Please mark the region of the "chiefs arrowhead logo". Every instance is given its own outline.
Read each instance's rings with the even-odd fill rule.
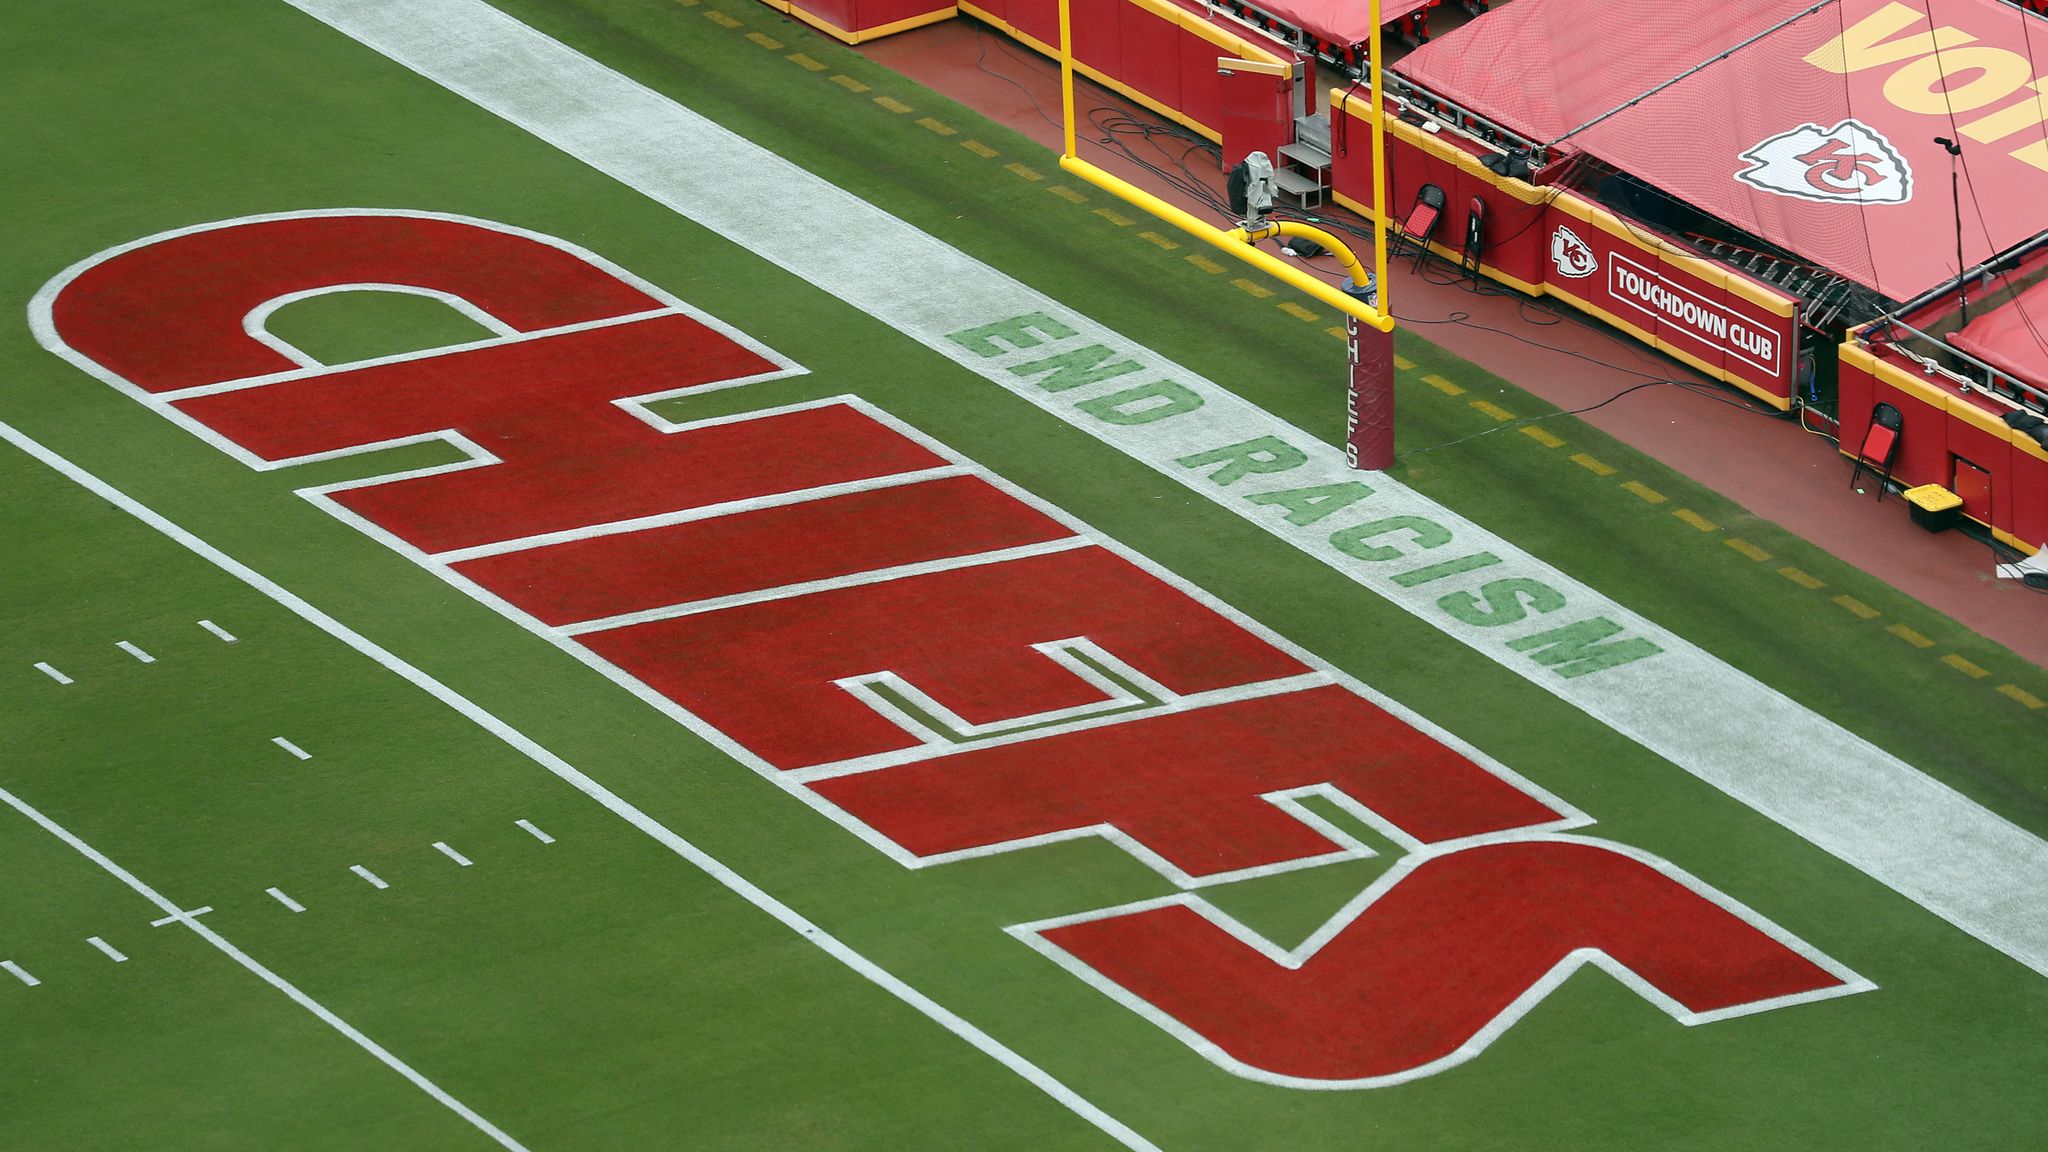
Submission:
[[[1589,245],[1566,226],[1560,225],[1553,234],[1550,249],[1551,258],[1558,272],[1564,277],[1578,279],[1592,275],[1599,267],[1597,256]]]
[[[1814,201],[1895,204],[1910,200],[1913,179],[1908,164],[1884,136],[1861,122],[1850,118],[1827,130],[1814,123],[1768,138],[1741,155],[1752,166],[1736,174],[1737,179],[1770,192]]]

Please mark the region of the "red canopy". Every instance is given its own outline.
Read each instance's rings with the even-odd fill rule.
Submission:
[[[1950,344],[2035,387],[2048,388],[2048,280],[2027,288],[2011,301],[1973,319],[1971,323],[1948,337]]]
[[[1399,69],[1425,86],[1547,143],[1610,111],[1568,142],[1650,185],[1896,300],[1910,298],[1956,277],[1956,236],[1947,155],[1934,136],[1961,137],[1966,177],[1960,194],[1965,265],[1973,265],[2048,228],[2048,99],[2023,85],[2048,71],[2048,22],[1998,0],[1735,0],[1719,4],[1615,5],[1594,0],[1520,0],[1416,52]],[[1513,60],[1532,60],[1509,77],[1493,73]],[[1698,68],[1646,98],[1642,93]],[[1593,14],[1628,14],[1604,23]]]
[[[1367,42],[1371,32],[1368,4],[1363,0],[1257,0],[1255,7],[1287,22],[1320,39],[1343,47]],[[1385,25],[1431,5],[1437,0],[1381,0],[1380,21]]]
[[[1548,143],[1721,52],[1809,7],[1814,0],[1718,0],[1712,3],[1661,2],[1644,4],[1633,0],[1516,0],[1424,45],[1393,66],[1395,72],[1525,136]]]

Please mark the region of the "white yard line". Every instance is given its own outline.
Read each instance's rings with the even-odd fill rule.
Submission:
[[[184,923],[196,925],[200,916],[210,913],[214,910],[211,906],[203,906],[189,910],[171,910],[171,914],[151,921],[151,927],[162,927],[177,923]]]
[[[46,662],[36,662],[34,667],[48,676],[60,685],[69,685],[75,682],[72,679]]]
[[[467,857],[444,842],[436,841],[432,846],[448,858],[462,867],[469,867],[474,863]]]
[[[517,826],[527,832],[543,844],[551,844],[555,842],[555,838],[540,829],[525,819],[520,819],[515,822]]]
[[[196,913],[189,913],[76,835],[4,788],[0,788],[0,804],[6,805],[64,843],[166,914],[163,922],[179,922],[224,955],[296,1003],[510,1152],[526,1152],[524,1146],[353,1026],[198,920]],[[30,984],[36,981],[8,962],[2,965]]]
[[[311,756],[294,743],[286,738],[280,736],[272,738],[272,743],[284,750],[300,761],[310,760]]]
[[[301,913],[305,911],[304,906],[276,887],[270,887],[264,891],[290,911],[294,913]]]
[[[358,865],[350,866],[350,871],[357,875],[377,889],[381,890],[388,889],[390,885],[364,866]]]
[[[88,943],[116,963],[126,962],[129,958],[97,935],[88,938]]]
[[[0,439],[11,443],[446,705],[673,852],[816,947],[1019,1076],[1133,1152],[1158,1152],[1156,1146],[972,1023],[878,965],[732,869],[471,700],[124,493],[2,421]],[[196,920],[189,927],[292,996],[511,1149],[519,1145],[273,974],[261,968]],[[169,902],[108,861],[102,864],[167,911],[178,911]],[[94,859],[105,860],[87,846],[36,815],[32,817]],[[517,824],[547,844],[553,839],[522,818]],[[290,908],[294,903],[274,888],[270,893]],[[0,790],[0,797],[20,807],[13,797]]]
[[[156,662],[154,657],[129,641],[118,641],[116,646],[142,663],[147,664]]]
[[[1229,509],[1756,810],[2034,970],[2048,975],[2048,843],[1502,539],[1381,474],[1368,477],[1374,493],[1354,515],[1308,526],[1291,526],[1271,507],[1243,499],[1262,492],[1357,481],[1340,452],[1213,383],[477,0],[286,0],[295,7],[849,304]],[[1411,517],[1443,529],[1459,546],[1437,554],[1497,556],[1492,572],[1535,578],[1566,596],[1577,619],[1597,614],[1663,649],[1659,655],[1596,674],[1565,678],[1509,644],[1541,626],[1490,628],[1453,619],[1437,605],[1447,585],[1400,581],[1414,563],[1364,563],[1329,540],[1331,530],[1365,518]],[[1182,418],[1118,426],[1088,415],[1074,405],[1117,384],[1053,394],[1036,387],[1019,362],[1094,344],[1140,362],[1145,371],[1130,380],[1174,380],[1202,402]],[[1303,456],[1298,468],[1225,487],[1181,459],[1266,436]],[[1034,313],[1054,330],[1035,348],[976,350],[957,335]],[[677,156],[719,156],[716,166],[676,163]]]
[[[24,984],[32,987],[40,985],[41,981],[12,960],[0,961],[0,969],[5,971],[12,975]]]
[[[226,643],[236,643],[238,638],[210,620],[202,619],[197,622],[199,626]]]

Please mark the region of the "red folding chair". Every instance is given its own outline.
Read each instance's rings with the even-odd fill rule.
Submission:
[[[1400,223],[1397,231],[1400,238],[1413,241],[1416,248],[1415,267],[1419,270],[1428,253],[1428,244],[1440,221],[1446,202],[1446,196],[1442,188],[1434,184],[1425,183],[1419,190],[1409,213]]]
[[[1853,491],[1860,473],[1867,468],[1881,477],[1876,499],[1882,500],[1886,485],[1890,483],[1903,425],[1903,417],[1898,409],[1887,403],[1878,403],[1873,410],[1870,425],[1857,451],[1849,485]]]

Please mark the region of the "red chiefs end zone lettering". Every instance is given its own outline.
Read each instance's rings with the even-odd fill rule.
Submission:
[[[154,238],[84,262],[39,293],[33,315],[45,344],[259,470],[435,439],[462,450],[464,461],[303,491],[305,496],[725,746],[736,757],[910,868],[1084,835],[1109,839],[1186,891],[1173,898],[1012,928],[1021,939],[1240,1075],[1319,1087],[1392,1083],[1474,1055],[1576,967],[1594,963],[1688,1024],[1863,989],[1870,985],[1720,893],[1641,853],[1562,833],[1588,819],[1472,752],[1368,699],[1367,690],[1204,595],[851,396],[679,425],[652,411],[654,401],[803,370],[584,251],[496,225],[420,214],[362,212],[256,218]],[[1409,854],[1297,952],[1281,952],[1192,894],[1199,886],[1372,853],[1297,801],[1315,793],[1374,827]],[[265,328],[278,303],[343,290],[405,291],[441,298],[498,334],[472,344],[353,364],[322,366]]]

